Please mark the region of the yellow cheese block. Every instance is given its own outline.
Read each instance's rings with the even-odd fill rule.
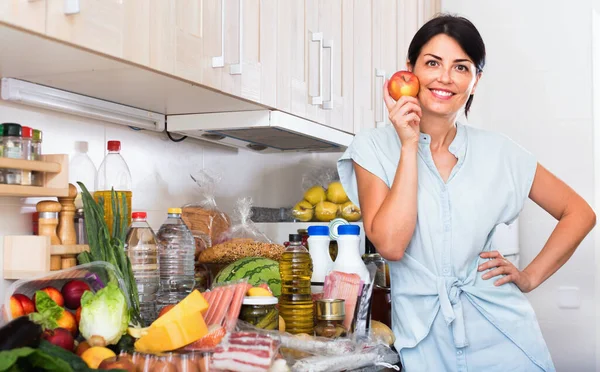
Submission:
[[[192,313],[200,312],[204,314],[208,308],[209,304],[198,290],[194,290],[187,296],[170,310],[165,314],[160,317],[153,322],[149,327],[158,327],[163,326],[175,320],[180,319]]]
[[[208,330],[202,315],[200,311],[184,315],[180,318],[171,320],[163,325],[149,327],[147,334],[135,342],[134,346],[136,351],[147,353],[157,353],[174,350],[180,348],[201,338],[207,334]]]

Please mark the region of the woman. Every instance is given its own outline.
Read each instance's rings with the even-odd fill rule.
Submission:
[[[595,213],[581,197],[537,162],[531,154],[503,135],[462,125],[455,121],[461,109],[468,113],[485,63],[485,46],[478,31],[470,21],[460,17],[443,15],[429,21],[416,34],[409,47],[407,67],[421,80],[418,97],[402,97],[396,102],[388,95],[387,81],[382,89],[392,125],[359,133],[338,163],[340,178],[351,199],[361,205],[366,234],[390,265],[394,332],[397,339],[395,345],[406,371],[555,371],[554,367],[534,313],[524,294],[536,288],[563,265],[595,224]],[[560,221],[537,257],[522,272],[506,260],[491,244],[496,225],[510,223],[516,219],[528,197]]]

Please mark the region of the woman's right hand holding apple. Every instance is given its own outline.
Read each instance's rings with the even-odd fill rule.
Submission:
[[[397,102],[389,95],[388,86],[389,81],[386,80],[383,87],[383,95],[385,103],[389,113],[389,119],[394,126],[401,141],[402,147],[413,146],[417,146],[420,132],[420,121],[422,114],[421,108],[417,98],[409,96],[402,96]]]

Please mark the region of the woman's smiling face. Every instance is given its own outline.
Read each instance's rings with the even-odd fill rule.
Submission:
[[[414,66],[408,66],[419,79],[420,83],[420,90],[418,96],[423,112],[437,116],[453,117],[464,108],[469,96],[474,93],[480,74],[477,73],[475,65],[471,59],[454,39],[444,34],[439,34],[430,39],[422,48]]]

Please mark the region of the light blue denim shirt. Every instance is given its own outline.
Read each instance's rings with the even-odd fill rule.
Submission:
[[[527,198],[534,178],[537,162],[531,154],[504,135],[463,125],[457,123],[457,133],[448,150],[459,159],[447,181],[443,181],[434,163],[430,149],[430,136],[420,133],[418,156],[418,196],[416,229],[401,261],[389,261],[391,278],[393,327],[396,338],[395,347],[402,354],[402,349],[415,347],[429,335],[438,312],[448,326],[453,344],[452,355],[461,355],[460,349],[481,341],[487,335],[474,332],[468,335],[465,324],[471,320],[464,317],[463,302],[468,300],[490,324],[500,331],[498,335],[521,349],[531,362],[544,371],[553,371],[554,367],[533,310],[523,293],[512,283],[496,287],[493,283],[501,277],[483,280],[476,267],[485,260],[479,257],[480,252],[494,250],[492,239],[496,226],[503,223],[508,224],[517,218]],[[338,170],[341,181],[350,199],[359,206],[356,178],[352,160],[391,187],[400,157],[401,144],[393,126],[389,126],[360,132],[338,162]],[[503,350],[496,350],[499,359],[510,358]],[[477,366],[470,365],[468,370],[477,370]]]

